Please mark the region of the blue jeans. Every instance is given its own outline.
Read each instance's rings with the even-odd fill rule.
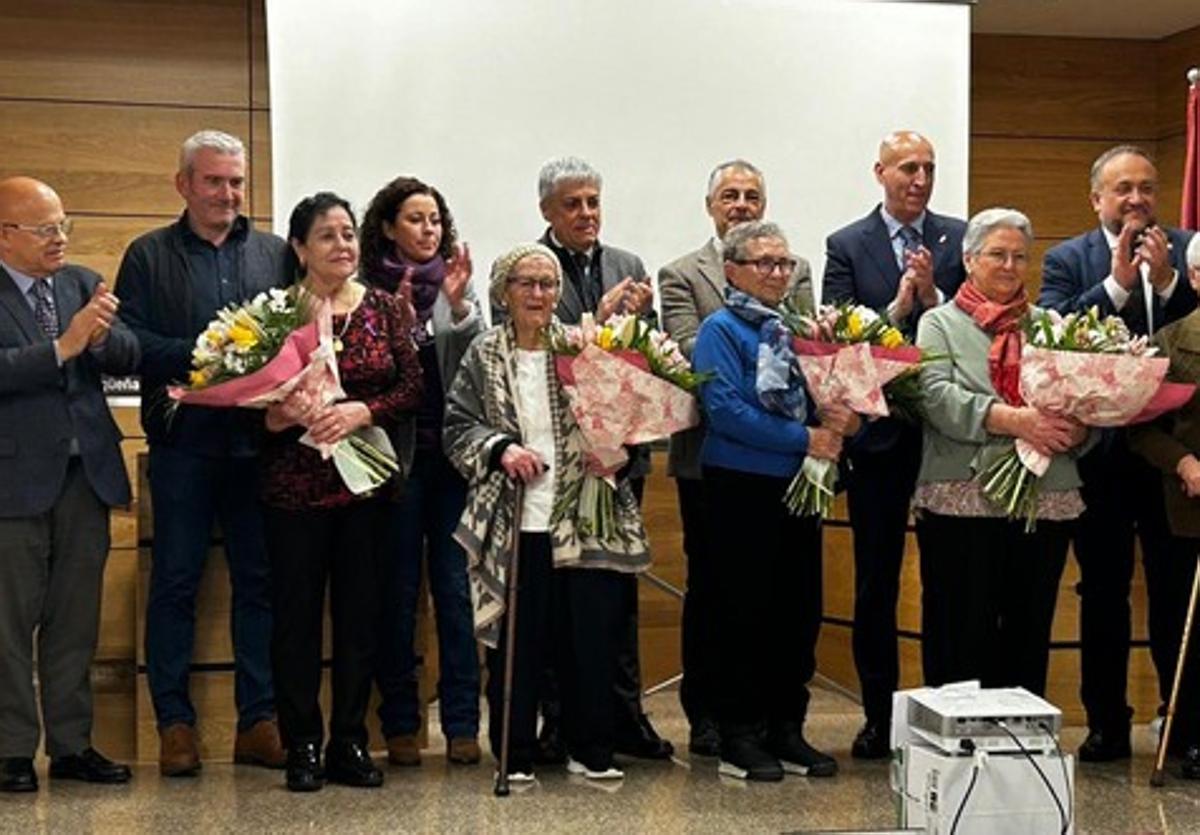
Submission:
[[[474,737],[478,734],[480,676],[464,550],[451,538],[465,506],[466,484],[442,453],[418,451],[401,500],[388,519],[390,554],[384,557],[385,594],[383,625],[377,665],[377,683],[383,699],[378,710],[384,737],[415,734],[420,726],[414,638],[422,555],[425,559],[434,604],[440,663],[438,690],[442,731],[447,738]]]
[[[214,519],[219,521],[232,585],[231,629],[235,663],[235,692],[239,732],[275,714],[270,661],[271,614],[270,580],[257,487],[257,458],[208,458],[177,449],[152,447],[149,460],[149,479],[154,518],[153,556],[147,609],[145,646],[149,687],[159,728],[180,722],[194,726],[197,717],[188,692],[195,628],[195,602],[212,535]]]

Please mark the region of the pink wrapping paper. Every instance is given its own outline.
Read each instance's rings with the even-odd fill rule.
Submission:
[[[920,362],[921,350],[913,346],[886,348],[865,343],[843,344],[796,338],[794,348],[809,391],[819,407],[841,404],[862,415],[881,417],[890,414],[882,388],[893,379]]]
[[[631,351],[606,352],[590,343],[575,357],[560,355],[555,357],[556,372],[569,397],[572,413],[589,447],[590,464],[594,473],[601,475],[614,473],[628,460],[623,445],[646,443],[699,424],[699,412],[695,398],[688,392],[650,373],[645,359],[641,354]]]
[[[1102,354],[1052,350],[1025,345],[1022,352],[1020,383],[1021,396],[1027,404],[1043,411],[1071,417],[1090,427],[1116,427],[1146,421],[1179,407],[1191,399],[1195,385],[1163,382],[1170,362],[1166,357],[1135,356],[1128,354]],[[1018,454],[1026,467],[1039,476],[1044,474],[1051,460],[1019,439],[1016,444]]]
[[[257,371],[239,378],[196,390],[190,390],[180,386],[172,386],[167,389],[171,398],[186,404],[224,408],[253,405],[265,406],[273,400],[264,398],[276,391],[303,372],[309,364],[310,357],[319,343],[318,323],[313,321],[290,333],[277,355]]]

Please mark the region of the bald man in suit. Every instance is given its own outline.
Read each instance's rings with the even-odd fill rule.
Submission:
[[[130,503],[130,488],[119,446],[121,435],[106,405],[100,373],[125,374],[136,371],[139,353],[136,337],[116,318],[118,303],[95,272],[66,263],[67,236],[71,228],[58,195],[47,185],[31,178],[15,177],[0,181],[0,659],[0,792],[33,792],[39,787],[33,764],[41,733],[34,687],[34,639],[37,635],[37,673],[51,779],[123,784],[130,779],[130,770],[103,757],[91,744],[93,710],[89,675],[98,637],[104,567],[109,552],[109,508]]]

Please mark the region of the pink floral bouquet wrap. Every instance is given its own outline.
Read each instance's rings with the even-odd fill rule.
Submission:
[[[274,292],[240,307],[223,310],[198,338],[194,352],[190,386],[170,386],[167,394],[177,404],[222,408],[260,408],[286,401],[301,407],[299,411],[314,415],[316,410],[345,397],[340,381],[331,325],[332,311],[327,301],[317,306],[314,320],[298,324],[307,314],[305,301],[294,294],[287,298]],[[299,441],[318,450],[324,460],[332,457],[341,478],[352,493],[363,494],[380,486],[399,470],[394,451],[386,433],[379,427],[363,427],[335,444],[317,443],[307,431]]]
[[[577,493],[568,492],[554,513],[559,514],[578,508],[577,524],[582,532],[603,538],[615,528],[612,505],[616,484],[615,474],[629,459],[624,447],[662,439],[699,424],[700,416],[694,392],[702,380],[696,375],[673,341],[635,316],[616,316],[600,327],[587,314],[579,326],[556,326],[548,338],[558,378],[569,399],[570,409],[584,441],[585,475]]]

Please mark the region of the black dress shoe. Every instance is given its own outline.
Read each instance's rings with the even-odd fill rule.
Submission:
[[[52,758],[49,767],[49,777],[56,780],[66,779],[105,784],[117,784],[129,782],[132,775],[128,766],[111,761],[93,748],[89,747],[79,754]]]
[[[669,759],[675,751],[671,742],[660,737],[651,724],[647,715],[643,713],[638,718],[636,727],[626,734],[618,737],[615,747],[616,752],[629,756],[642,759],[661,760]]]
[[[701,717],[696,723],[692,725],[689,736],[689,750],[692,755],[707,757],[716,757],[720,755],[721,747],[721,738],[719,729],[715,721],[706,717]]]
[[[890,756],[889,737],[888,729],[881,724],[868,722],[858,732],[852,744],[851,753],[853,758],[866,760],[885,759]]]
[[[1090,730],[1088,736],[1078,749],[1079,760],[1083,762],[1105,762],[1131,758],[1130,733],[1129,728],[1120,729],[1096,729]]]
[[[561,735],[561,725],[556,721],[543,718],[541,729],[537,741],[537,746],[533,758],[534,764],[545,765],[558,765],[565,764],[567,760],[567,754],[566,747]]]
[[[288,790],[296,792],[314,792],[323,788],[325,779],[320,763],[319,750],[317,743],[309,742],[307,743],[296,743],[287,749],[286,766],[286,783]]]
[[[37,777],[34,770],[32,758],[13,757],[0,759],[0,791],[17,793],[22,792],[35,792],[38,787]]]
[[[1182,776],[1186,779],[1193,780],[1200,780],[1200,745],[1193,744],[1187,748],[1183,756],[1181,771]]]
[[[365,747],[357,742],[341,740],[332,740],[325,750],[325,777],[327,781],[355,787],[375,788],[383,785],[383,773],[375,765]]]
[[[784,772],[782,764],[764,745],[758,733],[723,733],[718,774],[751,781],[776,782],[783,780]]]

